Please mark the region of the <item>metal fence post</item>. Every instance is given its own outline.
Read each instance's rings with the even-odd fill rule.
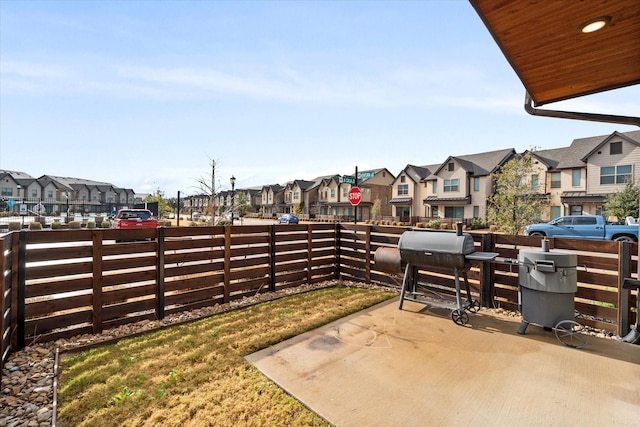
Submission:
[[[630,246],[628,242],[619,242],[618,249],[618,293],[618,308],[617,312],[618,316],[618,323],[619,335],[623,337],[629,332],[629,295],[630,291],[622,287],[625,278],[630,277],[630,262],[631,258],[630,251]]]
[[[493,305],[492,297],[493,293],[493,277],[495,266],[492,262],[482,262],[481,274],[480,278],[481,302],[482,307],[492,307]],[[487,233],[482,236],[481,248],[483,252],[495,252],[492,233]]]

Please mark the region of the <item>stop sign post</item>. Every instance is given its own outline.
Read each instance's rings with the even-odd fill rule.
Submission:
[[[362,199],[362,193],[360,188],[356,186],[354,186],[349,190],[348,195],[348,199],[351,205],[354,206],[358,206],[360,203]]]

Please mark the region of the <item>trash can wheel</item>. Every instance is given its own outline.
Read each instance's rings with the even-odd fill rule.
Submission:
[[[453,321],[458,325],[463,326],[469,321],[469,316],[464,310],[458,309],[451,311],[451,316]]]
[[[469,311],[469,312],[476,313],[480,310],[480,305],[478,301],[477,300],[473,300],[472,302],[465,307],[465,309]]]
[[[555,334],[558,340],[567,346],[579,349],[587,345],[589,340],[589,335],[584,333],[585,327],[579,323],[572,320],[563,320],[556,325],[554,329]]]

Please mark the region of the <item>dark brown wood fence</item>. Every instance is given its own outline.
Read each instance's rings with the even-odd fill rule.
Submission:
[[[402,276],[377,270],[373,257],[378,247],[396,247],[401,234],[408,228],[385,226],[313,223],[314,224],[199,227],[172,227],[147,230],[65,230],[23,231],[11,233],[0,239],[2,282],[2,363],[10,353],[35,340],[44,341],[86,333],[97,333],[112,327],[145,319],[161,319],[171,313],[209,306],[257,294],[341,277],[346,279],[401,287]],[[626,334],[629,324],[635,322],[636,296],[621,287],[622,280],[637,271],[637,244],[563,239],[551,239],[551,248],[578,252],[578,290],[576,294],[576,310],[584,316],[579,322],[620,335]],[[473,295],[484,307],[501,307],[511,310],[518,310],[518,266],[501,263],[481,263],[472,267],[468,274]],[[501,258],[517,258],[519,249],[539,248],[541,238],[472,233],[478,250],[498,252]],[[419,269],[418,281],[444,297],[455,296],[453,273],[448,268]]]

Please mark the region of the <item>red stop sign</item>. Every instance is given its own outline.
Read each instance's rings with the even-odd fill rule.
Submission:
[[[352,206],[356,206],[359,205],[362,199],[362,193],[360,188],[358,187],[353,187],[349,190],[348,195],[348,197],[349,201]]]

